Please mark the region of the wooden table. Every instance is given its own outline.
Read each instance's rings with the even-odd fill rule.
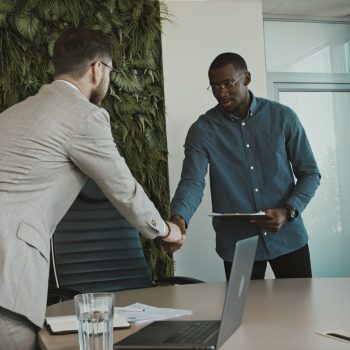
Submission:
[[[314,278],[312,279],[289,279],[252,281],[250,285],[246,308],[242,324],[220,349],[225,350],[237,349],[242,350],[278,350],[298,350],[307,349],[324,350],[350,349],[348,343],[318,335],[316,331],[337,330],[350,330],[350,278]],[[116,293],[116,306],[125,306],[135,302],[139,302],[160,307],[167,307],[193,310],[193,315],[184,317],[184,319],[220,319],[226,288],[226,282],[190,285],[183,285],[142,289],[126,291]],[[39,342],[42,350],[79,350],[77,334],[59,336],[51,336],[45,328],[39,332]],[[74,306],[72,300],[48,307],[47,316],[54,316],[70,314],[74,313]],[[133,325],[130,329],[114,331],[114,341],[119,340],[134,332],[142,327]]]

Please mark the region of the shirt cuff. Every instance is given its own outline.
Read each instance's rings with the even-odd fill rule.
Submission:
[[[165,237],[168,233],[168,228],[165,222],[163,220],[163,233],[158,236],[161,237]]]

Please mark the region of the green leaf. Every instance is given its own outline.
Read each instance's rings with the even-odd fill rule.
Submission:
[[[11,12],[15,10],[17,4],[16,1],[12,0],[1,0],[0,3],[0,13],[6,13]]]
[[[115,11],[116,7],[116,1],[114,0],[106,0],[104,1],[105,5],[104,3],[105,6],[111,14]]]
[[[15,22],[17,30],[25,37],[31,40],[33,40],[35,36],[38,32],[40,25],[40,21],[36,18],[26,13],[16,19]]]
[[[31,10],[35,8],[38,4],[40,0],[27,0],[25,6],[27,10]]]
[[[7,13],[0,13],[0,27],[5,27],[7,24]]]

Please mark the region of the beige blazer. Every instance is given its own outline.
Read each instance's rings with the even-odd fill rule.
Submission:
[[[124,160],[118,152],[112,137],[109,116],[105,110],[89,102],[82,93],[61,80],[42,87],[37,95],[28,98],[0,114],[0,306],[25,316],[41,328],[44,320],[46,305],[50,254],[49,243],[56,226],[67,211],[82,188],[88,176],[94,180],[117,209],[131,224],[148,238],[153,238],[163,233],[164,223],[159,213],[131,174]]]

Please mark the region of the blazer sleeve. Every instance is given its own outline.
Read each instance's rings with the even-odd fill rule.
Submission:
[[[115,207],[129,222],[133,226],[146,237],[152,239],[164,233],[165,225],[159,213],[140,185],[132,175],[124,159],[119,153],[112,137],[110,122],[108,113],[103,108],[98,108],[88,114],[71,139],[70,145],[68,147],[70,158],[79,169],[89,177],[93,179]]]

